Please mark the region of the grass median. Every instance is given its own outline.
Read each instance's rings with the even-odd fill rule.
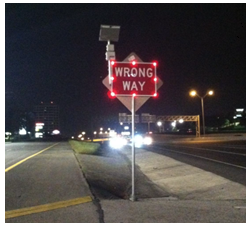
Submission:
[[[99,143],[87,142],[81,141],[69,140],[69,143],[74,151],[79,154],[95,154],[98,150],[100,148],[100,144]]]

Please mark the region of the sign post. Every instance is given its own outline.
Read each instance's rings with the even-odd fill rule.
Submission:
[[[130,199],[131,201],[135,201],[136,197],[135,199],[135,131],[134,133],[135,129],[135,97],[136,96],[132,95],[132,193]]]
[[[110,60],[110,68],[111,76],[110,74],[103,80],[103,84],[109,89],[110,95],[112,97],[116,97],[131,111],[132,115],[132,176],[132,190],[130,198],[131,202],[136,200],[135,191],[135,112],[151,97],[157,97],[157,90],[162,86],[163,82],[157,76],[157,72],[156,70],[157,66],[157,62],[144,62],[134,53],[130,53],[123,62],[118,62],[114,60]]]
[[[131,202],[136,200],[135,193],[135,98],[136,96],[157,97],[157,83],[158,79],[157,78],[156,69],[157,63],[155,62],[143,63],[145,62],[138,62],[134,60],[130,62],[117,62],[113,60],[109,63],[111,63],[111,70],[112,74],[110,79],[112,80],[111,87],[111,96],[131,96],[132,129],[132,193],[130,198]]]

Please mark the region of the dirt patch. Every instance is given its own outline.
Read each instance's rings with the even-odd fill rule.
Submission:
[[[116,150],[109,148],[109,145],[103,144],[98,152],[94,155],[83,155],[75,154],[82,168],[83,172],[92,191],[99,199],[118,199],[116,198],[128,199],[130,198],[131,190],[131,163],[128,157],[124,154]],[[164,197],[168,195],[161,191],[159,187],[154,184],[140,171],[139,167],[136,167],[136,174],[135,189],[136,197],[141,198]],[[131,148],[128,145],[127,149]]]
[[[111,199],[118,198],[127,198],[127,192],[130,186],[130,175],[129,162],[121,155],[116,151],[112,149],[109,149],[107,145],[103,145],[96,154],[92,155],[85,155],[75,154],[82,168],[84,174],[86,178],[89,185],[95,194],[100,198],[107,198]]]

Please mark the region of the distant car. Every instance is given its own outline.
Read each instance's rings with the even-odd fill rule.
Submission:
[[[127,135],[123,135],[122,137],[127,141],[127,144],[131,142],[131,136]]]
[[[129,136],[123,136],[119,135],[110,139],[109,143],[111,148],[116,149],[120,149],[125,145],[130,144],[131,146],[132,142],[132,138]],[[146,135],[141,135],[137,134],[136,136],[135,134],[135,147],[140,148],[144,145],[151,145],[152,143],[152,138],[150,136]]]
[[[127,141],[124,137],[120,136],[114,136],[116,137],[112,137],[109,141],[109,144],[111,148],[116,149],[120,149],[125,145],[127,144]]]
[[[150,136],[137,134],[136,136],[135,134],[135,147],[138,147],[139,148],[143,146],[144,145],[151,145],[152,143],[152,138]]]
[[[191,128],[187,128],[183,129],[180,129],[179,132],[181,134],[194,134],[195,132],[195,130]]]

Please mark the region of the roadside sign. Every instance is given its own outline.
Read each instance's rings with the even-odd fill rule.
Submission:
[[[151,115],[148,113],[142,113],[141,116],[141,122],[144,123],[155,123],[156,121],[156,115]]]
[[[109,93],[111,97],[116,97],[123,103],[125,102],[126,106],[131,112],[131,121],[132,127],[131,131],[132,143],[132,165],[131,169],[132,173],[132,178],[131,185],[132,183],[130,200],[134,201],[136,200],[135,195],[135,113],[138,108],[135,103],[141,98],[140,107],[152,96],[157,97],[158,79],[156,73],[156,62],[149,63],[145,63],[134,53],[129,54],[123,62],[116,62],[110,59],[116,58],[115,57],[114,47],[110,43],[111,40],[108,39],[108,47],[107,51],[111,53],[105,57],[108,62],[108,76],[103,80],[103,84],[109,89]],[[130,101],[130,105],[126,105],[128,100]],[[162,85],[162,81],[160,81],[160,86]],[[119,99],[120,98],[126,98],[124,99]]]
[[[132,123],[132,115],[129,115],[125,113],[119,113],[119,123]],[[134,123],[139,123],[139,115],[135,115],[134,117],[135,117],[134,121],[136,122]]]
[[[158,81],[156,73],[156,69],[157,63],[155,62],[138,62],[134,60],[130,62],[121,62],[111,61],[112,73],[112,92],[117,96],[133,96],[131,95],[140,96],[157,96],[157,83]]]
[[[117,95],[116,97],[130,112],[132,108],[132,96],[121,96]],[[138,96],[136,97],[135,106],[135,111],[136,111],[152,96]],[[142,61],[136,53],[132,52],[125,58],[123,62],[130,62],[134,60],[137,62],[142,62]],[[102,82],[111,93],[112,88],[110,84],[109,83],[109,76],[107,75],[103,80]],[[158,81],[157,82],[157,91],[163,84],[162,80],[158,77],[157,76]]]

